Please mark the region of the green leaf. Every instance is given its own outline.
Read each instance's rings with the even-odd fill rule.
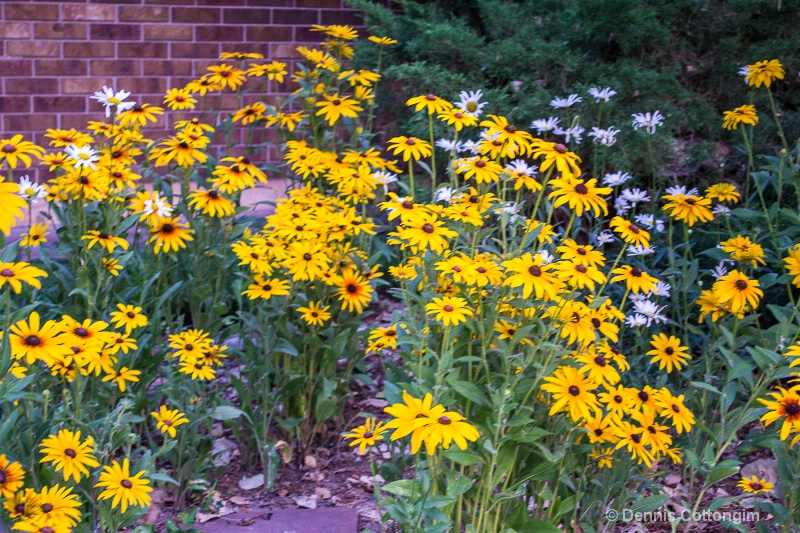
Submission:
[[[448,379],[447,382],[457,393],[469,400],[477,404],[485,406],[491,406],[491,402],[480,387],[470,382],[452,379]]]
[[[230,420],[238,419],[243,413],[241,410],[232,406],[217,406],[214,410],[212,414],[212,418],[219,421]]]
[[[479,454],[469,451],[462,451],[452,446],[448,451],[445,452],[445,457],[456,463],[467,466],[484,462],[483,459]]]
[[[739,472],[739,467],[721,466],[723,467],[717,466],[711,470],[706,478],[706,486],[713,485],[721,480],[733,475]]]
[[[474,485],[471,479],[454,471],[446,471],[447,485],[446,492],[447,496],[455,498],[456,497],[467,492]]]
[[[518,531],[521,533],[562,533],[562,531],[555,525],[540,519],[532,519],[524,523]]]
[[[296,347],[288,340],[283,338],[279,338],[276,343],[276,345],[271,347],[271,350],[277,352],[286,353],[296,358],[299,355]]]
[[[403,497],[410,497],[412,493],[412,488],[414,484],[414,480],[407,480],[403,479],[405,480],[400,480],[387,484],[382,487],[382,490],[391,494]]]
[[[663,506],[670,498],[670,496],[666,494],[661,494],[644,498],[630,506],[629,510],[633,513],[642,513],[655,511]]]

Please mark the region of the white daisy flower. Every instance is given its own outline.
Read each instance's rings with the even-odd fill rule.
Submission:
[[[577,94],[572,94],[565,98],[556,98],[550,102],[550,106],[558,109],[565,108],[569,108],[577,103],[582,102],[582,98]]]
[[[79,147],[74,144],[71,144],[64,149],[68,157],[72,161],[74,168],[90,168],[93,170],[98,170],[95,164],[100,158],[98,150],[92,149],[87,145]]]
[[[483,107],[487,105],[487,102],[482,102],[480,101],[483,95],[481,89],[476,91],[460,91],[459,96],[460,100],[454,104],[463,112],[467,112],[477,117],[481,115]]]
[[[644,127],[649,135],[653,135],[656,131],[657,126],[663,125],[664,118],[657,109],[654,113],[638,113],[630,115],[634,118],[632,123],[634,130]]]
[[[733,261],[723,259],[719,263],[711,272],[715,279],[719,279],[724,276],[728,275],[728,271],[725,265],[729,262],[733,265]]]
[[[647,324],[647,319],[644,315],[638,314],[634,314],[629,316],[625,318],[625,324],[630,327],[636,327],[643,326]]]
[[[620,196],[615,199],[614,205],[616,213],[620,216],[625,216],[632,207],[628,200],[622,196]]]
[[[655,253],[655,247],[651,246],[649,247],[645,247],[641,245],[629,245],[628,250],[628,256],[638,256],[649,255]]]
[[[565,136],[565,142],[568,143],[574,140],[575,143],[580,143],[582,140],[582,136],[585,131],[585,128],[579,125],[576,125],[568,129],[555,128],[554,133],[557,135],[561,135]]]
[[[555,256],[550,253],[550,252],[546,250],[542,250],[542,251],[537,254],[537,256],[542,259],[541,260],[544,265],[546,265],[554,261],[555,260]]]
[[[23,175],[19,181],[19,196],[35,204],[36,200],[45,196],[46,190],[44,186],[40,184],[32,182],[28,175]]]
[[[618,186],[623,184],[633,177],[627,173],[617,172],[615,173],[610,173],[605,175],[603,179],[603,184],[607,186],[612,187]]]
[[[519,159],[515,159],[507,164],[505,168],[508,170],[529,176],[533,176],[537,173],[535,167],[529,166],[527,162],[523,160]]]
[[[670,297],[671,285],[662,281],[656,283],[654,288],[652,292],[655,296],[659,296]]]
[[[104,105],[107,118],[111,116],[111,109],[115,107],[115,113],[120,113],[136,106],[136,102],[127,102],[123,101],[132,93],[122,90],[116,92],[112,89],[104,85],[101,91],[97,91],[90,98],[95,100]]]
[[[667,317],[660,313],[667,307],[665,306],[660,306],[649,300],[644,300],[634,303],[634,309],[635,313],[642,315],[647,318],[647,325],[648,327],[654,322],[662,324],[668,321]]]
[[[626,189],[622,191],[621,196],[625,198],[629,202],[635,206],[639,203],[645,202],[650,200],[651,198],[646,191],[638,188],[634,188],[632,189]]]
[[[470,152],[474,155],[478,155],[479,146],[476,142],[471,140],[463,141],[461,152]]]
[[[632,303],[636,304],[635,303],[643,301],[647,299],[648,297],[647,295],[639,293],[640,294],[631,294],[629,297]]]
[[[717,204],[712,210],[712,214],[716,217],[723,216],[728,217],[731,213],[731,209],[721,204]]]
[[[537,130],[538,134],[540,134],[551,131],[555,130],[558,126],[560,119],[555,117],[550,117],[546,119],[539,119],[532,121],[530,127]]]
[[[684,195],[689,196],[694,195],[698,195],[699,193],[698,189],[694,188],[687,191],[686,186],[682,185],[675,185],[665,189],[665,194],[675,196],[680,195]]]
[[[606,244],[615,241],[614,233],[609,230],[605,230],[598,234],[595,238],[596,242],[600,245]]]
[[[160,217],[167,218],[171,216],[173,208],[164,197],[160,197],[160,193],[155,193],[151,199],[148,199],[143,202],[143,212],[149,216],[155,213]]]
[[[436,146],[441,148],[449,152],[459,152],[459,149],[463,142],[460,141],[456,141],[443,138],[437,140],[435,144]]]
[[[654,215],[650,214],[639,214],[634,217],[635,222],[639,225],[644,227],[649,230],[653,228],[654,224]]]
[[[608,87],[602,88],[598,86],[598,87],[589,88],[588,92],[591,96],[595,98],[595,102],[598,103],[602,100],[604,102],[608,102],[611,97],[617,94],[617,92]]]
[[[448,203],[452,203],[453,197],[456,192],[456,189],[449,187],[441,187],[436,191],[435,196],[435,201],[438,202],[442,201]]]
[[[608,129],[603,129],[595,127],[592,127],[592,131],[587,135],[590,137],[594,137],[593,142],[602,144],[602,145],[610,147],[616,143],[616,135],[621,131],[613,127],[609,127]]]

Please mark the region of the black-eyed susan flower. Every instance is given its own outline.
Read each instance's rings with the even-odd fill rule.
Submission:
[[[186,248],[186,242],[194,240],[192,235],[193,231],[188,224],[179,222],[178,217],[160,219],[150,230],[152,235],[147,244],[155,241],[154,249],[154,253],[178,251],[182,248]]]
[[[102,260],[102,264],[103,268],[107,271],[113,276],[118,276],[123,267],[116,258],[105,258],[105,256]]]
[[[584,420],[580,426],[587,432],[590,444],[616,443],[618,439],[613,430],[612,420],[614,419],[613,415],[609,415],[603,416],[602,412],[598,412],[595,416]]]
[[[133,107],[117,115],[117,120],[122,127],[144,127],[148,121],[155,123],[158,115],[163,115],[164,111],[163,108],[144,103]]]
[[[236,51],[234,52],[223,52],[219,55],[219,59],[225,60],[226,59],[233,59],[239,61],[243,61],[247,59],[263,59],[264,56],[262,54],[254,52],[242,52]]]
[[[551,180],[550,183],[554,189],[547,197],[556,199],[552,206],[555,208],[565,204],[579,216],[585,211],[593,211],[598,218],[601,214],[608,215],[607,202],[600,196],[613,192],[610,187],[596,187],[597,179],[593,178],[587,181],[569,178]]]
[[[766,265],[765,258],[765,254],[763,248],[760,244],[752,242],[748,236],[739,235],[719,243],[722,250],[730,254],[732,259],[737,261],[750,262],[754,268],[759,264]]]
[[[194,109],[197,101],[192,95],[191,91],[185,88],[173,88],[168,90],[163,99],[163,103],[167,105],[172,111],[179,110]]]
[[[86,235],[81,237],[82,240],[89,240],[87,247],[90,250],[96,243],[107,250],[109,254],[113,253],[117,246],[118,246],[124,250],[128,250],[129,243],[124,239],[105,232],[101,232],[96,230],[89,230]]]
[[[581,171],[577,164],[581,162],[581,158],[569,150],[565,145],[558,143],[552,143],[540,140],[536,140],[531,143],[531,157],[535,158],[544,157],[539,169],[540,173],[547,172],[552,166],[560,173],[562,179],[570,179],[581,175]]]
[[[196,210],[201,210],[202,214],[214,217],[221,218],[230,216],[235,213],[235,207],[231,201],[220,194],[218,190],[212,189],[204,191],[198,189],[191,193],[188,200],[188,205]]]
[[[268,300],[274,296],[284,296],[289,294],[290,290],[290,283],[286,280],[267,278],[263,276],[258,276],[254,279],[255,283],[249,285],[247,289],[242,294],[253,300],[257,298]]]
[[[545,384],[541,385],[542,391],[550,393],[553,401],[549,411],[550,416],[565,410],[573,420],[590,419],[600,409],[597,397],[593,392],[598,386],[596,382],[588,378],[576,368],[569,366],[560,366],[551,375],[544,378]]]
[[[432,115],[438,113],[442,113],[453,108],[451,103],[434,94],[428,94],[410,98],[406,103],[407,106],[414,106],[416,112],[425,110],[427,114]]]
[[[151,153],[149,157],[155,160],[155,166],[159,167],[167,165],[172,162],[183,168],[192,166],[197,162],[202,163],[206,162],[208,158],[207,154],[202,151],[208,144],[208,139],[202,136],[193,138],[183,133],[178,133],[175,137],[169,138],[158,144],[159,148],[154,149]]]
[[[768,408],[768,412],[764,414],[761,418],[765,425],[770,425],[781,420],[780,436],[781,440],[787,440],[790,434],[800,431],[800,395],[797,388],[787,389],[780,387],[776,387],[776,390],[768,393],[772,398],[772,400],[758,399],[758,402]]]
[[[139,382],[139,377],[142,371],[129,369],[130,368],[124,366],[117,370],[113,370],[105,375],[102,380],[104,382],[111,382],[116,383],[121,393],[126,391],[128,382],[134,383]]]
[[[605,384],[606,391],[598,394],[598,398],[608,412],[619,417],[631,414],[634,404],[629,392],[623,385],[610,386]]]
[[[575,361],[581,364],[579,371],[595,381],[599,384],[604,385],[614,385],[621,380],[619,372],[602,353],[598,353],[592,345],[584,350],[581,350],[573,356]]]
[[[148,319],[142,312],[142,308],[131,304],[127,304],[117,303],[117,311],[110,312],[111,321],[116,328],[125,328],[125,333],[128,334],[133,330],[139,327],[145,327],[148,323]]]
[[[104,468],[95,487],[104,489],[97,498],[103,500],[112,499],[112,508],[120,507],[123,514],[129,506],[135,506],[146,507],[150,505],[151,499],[149,494],[153,489],[149,485],[149,480],[142,477],[146,471],[141,471],[131,476],[129,458],[124,458],[122,464],[114,460],[111,465]]]
[[[448,228],[444,225],[444,221],[438,219],[437,215],[431,213],[429,214],[422,214],[405,222],[399,229],[399,237],[415,250],[424,250],[429,249],[435,252],[440,253],[449,248],[449,244],[448,239],[453,239],[458,237],[458,233]]]
[[[223,88],[228,87],[232,90],[237,90],[246,80],[246,75],[242,70],[231,65],[224,64],[220,65],[209,66],[207,69],[210,73],[209,82],[220,85]]]
[[[766,494],[774,492],[775,484],[770,482],[765,479],[761,479],[754,475],[749,478],[744,476],[738,483],[737,487],[742,489],[744,492],[754,494]]]
[[[692,412],[687,409],[684,403],[684,395],[674,396],[668,388],[663,388],[658,391],[656,398],[656,404],[659,409],[659,415],[663,418],[671,420],[673,426],[678,434],[690,431],[695,422],[695,418]]]
[[[743,105],[731,111],[725,111],[724,113],[722,127],[728,130],[736,130],[740,124],[754,126],[757,124],[759,119],[754,105]]]
[[[113,355],[120,351],[126,354],[130,351],[135,351],[138,347],[136,340],[128,334],[117,332],[113,332],[108,335],[105,349]]]
[[[25,472],[20,463],[11,461],[4,455],[0,455],[0,495],[7,499],[13,498],[14,493],[22,487],[24,483]]]
[[[28,488],[14,492],[12,497],[9,497],[2,503],[9,515],[13,520],[31,522],[41,514],[38,493],[33,489]],[[2,494],[2,489],[0,489],[0,494]]]
[[[412,435],[412,449],[416,452],[421,445],[420,432],[421,427],[426,424],[425,419],[429,416],[432,411],[432,396],[429,392],[421,399],[413,397],[407,392],[403,390],[402,395],[403,403],[397,403],[385,408],[383,410],[394,418],[385,424],[385,428],[395,430],[390,437],[393,442],[410,434]]]
[[[69,487],[61,487],[58,483],[50,487],[46,486],[41,489],[38,500],[39,508],[39,515],[33,524],[49,524],[70,529],[78,524],[82,514],[80,509],[81,503],[77,495],[73,493],[73,489]],[[40,527],[33,530],[39,533],[44,533]]]
[[[384,440],[383,433],[388,431],[383,422],[378,422],[373,418],[367,418],[364,424],[353,429],[348,433],[343,434],[343,438],[352,439],[350,446],[359,446],[359,455],[364,455],[368,447],[373,447],[379,441]]]
[[[710,199],[695,195],[675,194],[662,197],[668,202],[661,208],[677,221],[685,221],[689,228],[699,221],[704,222],[713,220],[713,215],[710,207],[711,203]]]
[[[537,299],[555,299],[563,284],[551,271],[552,265],[546,264],[540,253],[535,256],[527,253],[518,258],[503,261],[502,265],[510,275],[505,279],[504,284],[511,287],[522,287],[522,297],[528,299],[533,293]]]
[[[476,427],[467,422],[464,416],[454,411],[447,411],[443,405],[437,405],[432,407],[425,417],[421,419],[423,423],[418,430],[418,441],[424,442],[428,455],[433,455],[440,444],[446,451],[454,442],[460,450],[466,450],[469,442],[474,442],[481,436]],[[415,442],[412,438],[412,455],[418,451],[414,446]]]
[[[591,451],[589,455],[590,459],[597,462],[598,469],[607,468],[612,468],[613,464],[613,458],[614,448],[609,447],[607,448],[598,448]]]
[[[20,246],[37,247],[47,242],[47,237],[49,234],[49,225],[45,223],[34,223],[26,234],[25,232],[21,237]]]
[[[285,62],[274,61],[266,64],[252,64],[246,72],[246,75],[252,77],[264,77],[270,80],[274,80],[281,84],[284,80],[284,78],[288,73],[287,66]]]
[[[557,277],[570,287],[581,289],[587,286],[591,292],[595,290],[595,284],[603,284],[606,280],[606,276],[601,270],[594,266],[572,261],[560,261],[554,264],[554,269]]]
[[[30,167],[32,163],[31,157],[41,158],[45,150],[41,147],[29,141],[23,141],[23,136],[19,134],[9,139],[0,139],[0,165],[5,163],[8,168],[15,169],[20,161],[26,167]]]
[[[69,130],[59,129],[47,129],[44,137],[51,139],[50,146],[61,148],[73,144],[80,146],[87,144],[91,144],[94,142],[94,138],[90,135],[82,132],[78,132],[74,127]]]
[[[244,125],[252,124],[253,123],[264,118],[264,114],[267,109],[265,105],[259,101],[255,103],[241,108],[234,113],[231,119],[234,123],[240,121]]]
[[[397,44],[398,41],[385,36],[381,37],[375,36],[368,36],[368,40],[380,46],[388,46],[392,45]]]
[[[17,218],[21,220],[24,218],[24,210],[27,206],[27,201],[20,196],[20,188],[18,184],[11,182],[6,182],[0,176],[0,205],[2,205],[2,209],[0,209],[0,229],[6,236],[10,235],[11,228],[15,226]]]
[[[0,263],[0,289],[7,283],[16,294],[20,293],[22,289],[22,282],[40,290],[42,286],[39,278],[49,276],[46,272],[25,262],[17,263]]]
[[[726,275],[719,278],[714,284],[712,288],[714,295],[720,303],[728,305],[732,313],[736,314],[744,310],[748,305],[754,309],[758,306],[761,297],[763,297],[763,292],[759,287],[759,281],[751,279],[743,273],[737,270],[734,270]]]
[[[659,280],[650,275],[639,267],[632,267],[629,265],[624,265],[614,269],[610,273],[616,275],[610,279],[611,284],[623,280],[626,284],[626,289],[636,294],[640,293],[647,294],[653,291]]]
[[[165,405],[161,405],[158,411],[151,412],[150,414],[155,418],[157,425],[157,429],[163,434],[168,435],[172,438],[175,438],[177,434],[176,428],[181,425],[189,422],[187,417],[177,409],[171,410]]]
[[[329,126],[333,126],[341,117],[350,118],[356,118],[363,109],[357,101],[348,96],[335,93],[331,95],[323,94],[323,101],[315,103],[320,108],[316,113],[317,116],[321,116],[328,122]]]
[[[388,141],[388,150],[395,155],[402,155],[403,161],[418,160],[432,155],[432,148],[429,142],[413,137],[399,136],[393,138]]]
[[[647,247],[649,246],[650,237],[650,233],[638,225],[631,221],[625,219],[619,216],[616,216],[610,221],[609,226],[627,243]]]
[[[763,85],[769,88],[774,80],[783,80],[785,73],[783,67],[779,60],[767,60],[759,61],[751,65],[746,65],[745,70],[745,83],[756,88],[760,87]]]
[[[434,298],[425,307],[427,314],[433,316],[435,320],[441,321],[446,326],[455,326],[467,321],[468,318],[473,316],[474,312],[470,308],[467,301],[463,298],[450,296],[445,296],[441,298]]]
[[[100,467],[94,455],[94,438],[89,436],[81,442],[81,431],[73,432],[64,428],[55,435],[51,435],[43,440],[40,445],[41,453],[46,455],[39,461],[43,463],[48,462],[52,463],[56,472],[61,471],[65,480],[74,479],[75,483],[79,483],[82,475],[88,477],[90,473],[87,467]]]
[[[192,380],[209,381],[215,379],[215,374],[216,370],[210,365],[205,364],[205,362],[200,360],[194,361],[185,360],[180,363],[179,368],[179,372],[189,375]]]
[[[92,345],[103,345],[109,337],[108,327],[108,323],[101,321],[93,321],[90,319],[86,319],[81,322],[67,315],[63,315],[59,327],[63,334],[61,338],[62,342],[68,346],[77,346],[82,347]]]
[[[482,156],[477,156],[469,158],[461,159],[456,168],[457,173],[464,175],[464,179],[474,178],[478,184],[489,183],[495,183],[499,181],[499,176],[503,171],[503,167],[498,163]]]
[[[616,449],[624,448],[631,453],[631,459],[636,460],[638,464],[644,463],[649,469],[655,459],[652,453],[645,446],[643,435],[644,428],[635,426],[627,421],[619,421],[614,429],[615,434],[619,439],[616,445]]]
[[[329,311],[330,306],[323,306],[321,302],[310,301],[307,307],[298,307],[297,311],[300,313],[301,318],[308,324],[314,326],[321,326],[332,317]]]
[[[52,359],[71,354],[71,349],[64,344],[64,340],[60,334],[60,326],[53,319],[42,324],[38,312],[32,312],[27,320],[21,320],[10,327],[9,341],[10,341],[12,357],[19,360],[24,359],[29,366],[38,360],[46,363]]]
[[[312,281],[321,277],[324,271],[328,270],[331,262],[331,259],[323,249],[323,245],[318,243],[308,242],[294,242],[289,247],[289,255],[283,262],[284,265],[295,280],[307,280]]]
[[[659,370],[666,368],[667,372],[671,372],[674,369],[679,370],[684,367],[691,358],[691,356],[688,352],[688,347],[682,346],[679,338],[674,336],[668,336],[663,333],[660,333],[653,336],[650,343],[653,349],[645,353],[653,356],[650,361],[651,364],[659,363]]]
[[[350,311],[361,313],[366,305],[369,304],[373,294],[373,287],[361,275],[354,271],[347,271],[342,276],[338,284],[338,288],[337,294],[342,303],[342,307]]]

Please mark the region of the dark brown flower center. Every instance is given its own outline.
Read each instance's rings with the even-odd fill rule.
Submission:
[[[579,194],[584,195],[588,193],[588,188],[583,184],[579,184],[575,186],[575,191]]]
[[[680,408],[677,404],[673,404],[671,407],[672,411],[676,413],[680,413],[681,409]]]
[[[167,223],[162,226],[161,231],[162,234],[170,234],[174,232],[175,231],[175,227],[171,224]]]
[[[582,264],[579,264],[575,267],[578,272],[582,273],[582,274],[587,272],[587,270],[588,270],[586,266]]]
[[[576,252],[580,255],[581,255],[585,256],[587,253],[586,249],[584,247],[580,247],[576,249]]]
[[[454,115],[455,118],[459,119],[463,118],[463,114],[459,112],[455,112]]]
[[[25,511],[25,504],[23,503],[18,503],[14,508],[15,512],[21,514],[23,514]]]
[[[735,285],[738,290],[743,290],[747,289],[748,285],[746,281],[741,279],[736,281]]]
[[[42,512],[47,513],[51,512],[53,509],[54,508],[52,504],[48,503],[46,503],[41,506],[41,508]]]
[[[554,150],[559,153],[563,154],[568,152],[568,148],[564,145],[560,143],[559,143],[554,146]]]
[[[5,470],[1,469],[0,470],[0,485],[4,484],[5,483],[7,478],[6,475]]]
[[[14,277],[14,271],[10,269],[4,269],[0,270],[0,275],[1,275],[5,277]]]
[[[528,272],[532,275],[536,277],[537,277],[541,276],[542,272],[541,268],[537,265],[533,265],[529,267]]]
[[[507,133],[512,134],[516,132],[517,130],[518,129],[514,126],[509,124],[504,128]]]
[[[186,344],[184,348],[187,351],[192,351],[194,348],[195,347],[191,344]]]
[[[478,160],[477,162],[476,160],[475,166],[479,168],[482,168],[486,166],[486,163],[482,160]]]
[[[128,311],[126,314],[127,317],[131,319],[133,319],[135,317],[135,313],[131,312],[133,311]]]
[[[600,428],[598,428],[594,430],[594,434],[599,437],[603,435],[603,430]]]
[[[333,106],[334,105],[337,106],[341,105],[341,100],[337,99],[336,99],[332,101]]]
[[[602,367],[606,366],[606,360],[604,356],[600,355],[598,355],[594,360],[597,365]],[[592,319],[595,320],[597,319]]]
[[[441,416],[438,420],[439,423],[443,425],[450,425],[452,422],[449,417],[445,416]]]
[[[640,229],[637,225],[633,224],[630,224],[629,227],[630,231],[637,234],[640,233]]]
[[[623,403],[623,398],[619,395],[615,395],[613,399],[615,400],[613,401],[619,404]]]
[[[346,286],[346,288],[347,292],[351,294],[358,292],[358,288],[356,284],[352,283],[351,283]]]
[[[800,415],[800,404],[794,403],[787,403],[785,406],[785,411],[788,416],[793,417]]]
[[[456,265],[457,266],[453,266],[452,269],[453,271],[461,273],[460,272],[462,271],[461,267]]]
[[[271,291],[272,287],[271,284],[268,283],[262,286],[262,288],[263,290],[268,292]]]
[[[89,179],[85,176],[81,176],[78,181],[83,185],[85,185],[89,184]]]
[[[303,255],[303,259],[306,261],[310,261],[312,259],[312,255],[309,253],[304,253]]]
[[[643,402],[647,402],[649,398],[649,394],[644,391],[642,391],[638,393],[638,398]]]
[[[634,443],[639,444],[641,440],[641,438],[639,434],[633,434],[632,436],[631,434],[631,439]]]
[[[689,198],[685,200],[688,205],[693,205],[695,204],[695,200],[691,198]]]
[[[443,310],[448,313],[453,311],[454,310],[453,306],[452,306],[448,304],[443,307]]]
[[[102,232],[98,234],[98,238],[104,240],[108,239],[110,236],[108,233]]]
[[[76,451],[70,448],[66,448],[64,452],[65,455],[71,458],[75,458],[77,456]]]
[[[16,151],[16,147],[12,144],[8,143],[3,146],[2,151],[5,153],[12,153]]]
[[[316,318],[320,315],[316,312],[312,312],[311,315],[312,317]]]
[[[44,526],[39,529],[39,532],[42,533],[55,533],[55,531],[52,527],[48,526]]]
[[[133,485],[132,485],[131,481],[127,479],[124,479],[120,481],[120,483],[123,487],[127,489],[131,489]]]
[[[573,385],[568,388],[569,395],[570,394],[574,396],[579,396],[580,394],[580,389],[575,385]]]
[[[74,334],[80,337],[85,337],[89,334],[88,330],[82,327],[79,327],[74,330]]]
[[[668,347],[664,350],[667,355],[672,355],[674,354],[674,350],[672,347]]]
[[[26,337],[25,337],[24,341],[27,346],[39,346],[41,343],[41,338],[36,335],[30,335]]]
[[[642,275],[642,271],[641,269],[637,267],[633,267],[630,272],[631,275],[637,277],[641,277]]]
[[[437,98],[437,96],[433,94],[427,94],[425,98],[430,101],[435,101]]]
[[[213,190],[212,190],[207,193],[207,196],[212,199],[216,199],[219,198],[219,195],[217,191]]]
[[[424,232],[430,234],[434,233],[434,228],[432,224],[428,223],[425,223],[421,228]]]
[[[478,267],[476,270],[477,272],[482,274],[486,272],[486,269],[483,267]]]

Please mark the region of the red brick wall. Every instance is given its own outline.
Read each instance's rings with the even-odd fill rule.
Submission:
[[[308,31],[312,24],[361,24],[357,12],[344,7],[344,0],[140,0],[50,1],[32,0],[22,1],[0,0],[0,37],[0,137],[7,138],[18,133],[44,146],[48,140],[42,136],[46,128],[84,128],[87,120],[105,120],[102,106],[87,97],[104,85],[133,92],[131,100],[160,106],[166,89],[182,86],[204,73],[209,65],[219,64],[218,56],[221,51],[261,52],[266,58],[290,62],[297,59],[296,46],[320,41],[321,34]],[[159,120],[163,127],[174,122],[175,115]],[[232,108],[235,103],[232,97],[225,99],[225,107]],[[287,86],[272,89],[286,91]]]

